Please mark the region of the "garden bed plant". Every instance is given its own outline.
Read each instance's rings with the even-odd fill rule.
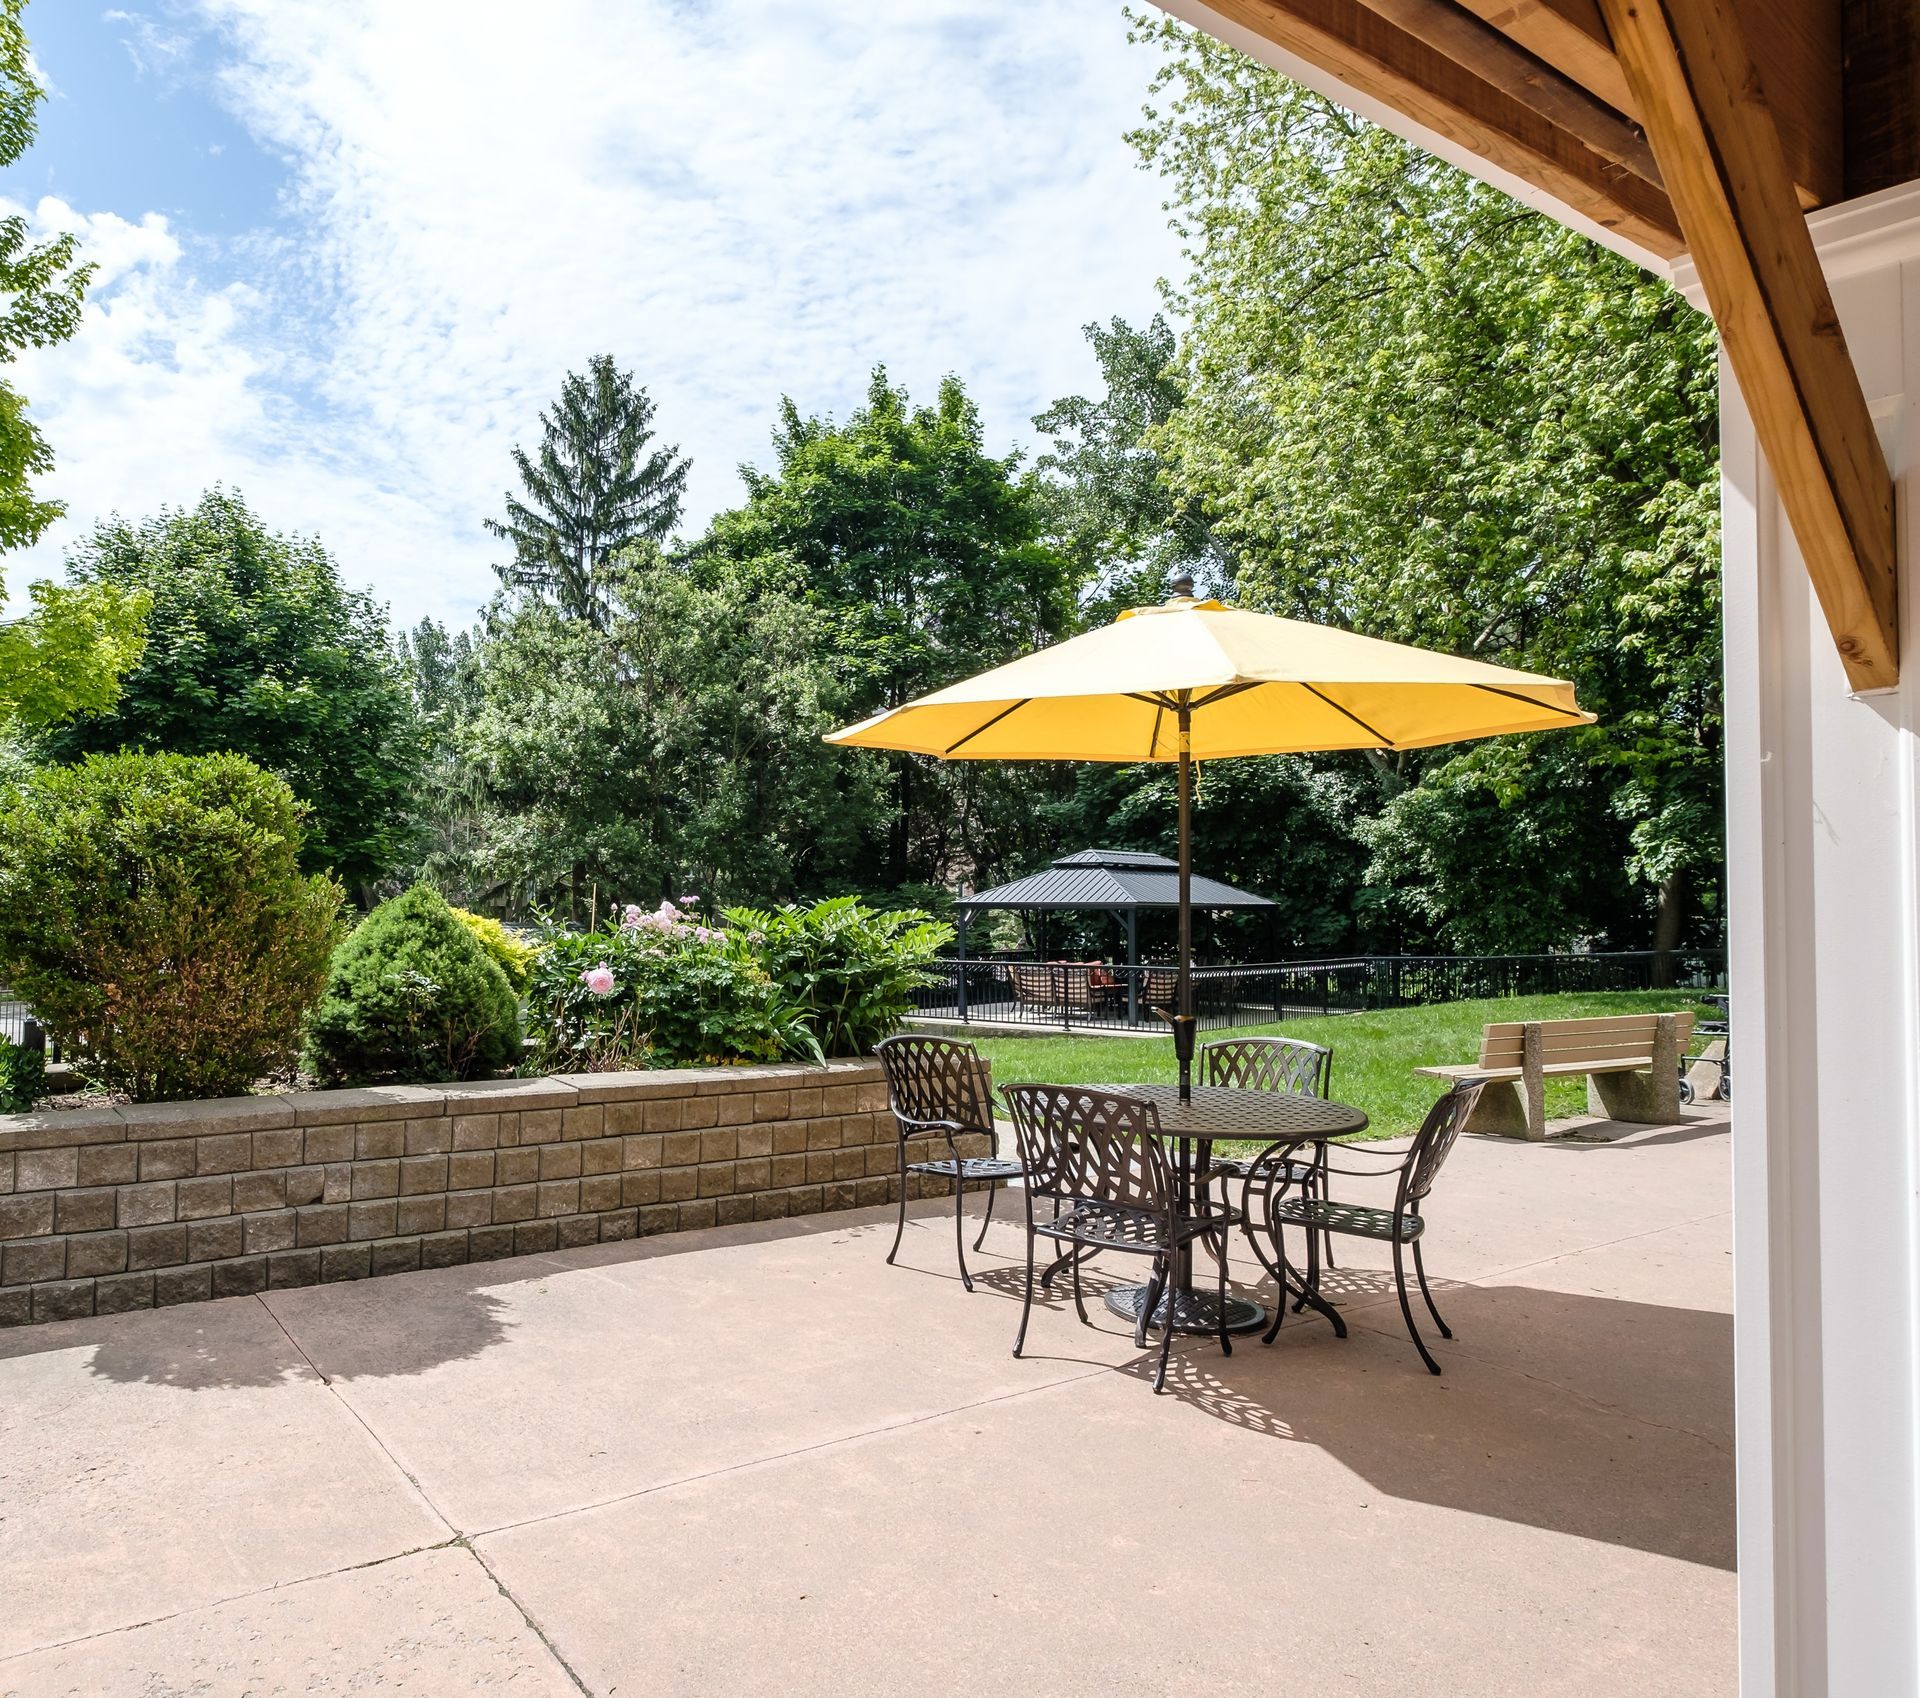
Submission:
[[[902,1020],[934,954],[951,936],[951,929],[918,913],[877,913],[846,897],[807,907],[729,910],[711,926],[664,901],[652,911],[630,904],[590,932],[549,927],[535,952],[527,1000],[531,1069],[542,1073],[795,1059],[813,1062],[867,1050]]]

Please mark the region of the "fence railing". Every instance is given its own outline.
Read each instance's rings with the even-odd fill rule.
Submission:
[[[1195,1013],[1203,1030],[1265,1023],[1303,1014],[1330,1014],[1472,999],[1657,988],[1713,988],[1725,982],[1724,950],[1682,950],[1495,956],[1380,956],[1197,967],[1194,972]],[[1161,1026],[1156,1010],[1173,1008],[1177,979],[1173,967],[994,959],[935,962],[916,1005],[921,1016],[969,1023],[1072,1029],[1128,1030]]]
[[[5,986],[0,986],[0,1039],[15,1044],[30,1043],[43,1048],[48,1047],[44,1030],[34,1018],[30,1007]],[[58,1059],[58,1048],[50,1048],[49,1059]]]

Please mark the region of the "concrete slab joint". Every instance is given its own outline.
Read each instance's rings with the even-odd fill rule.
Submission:
[[[668,1070],[326,1091],[0,1117],[0,1293],[0,1325],[68,1319],[693,1229],[887,1203],[897,1183],[896,1138],[878,1063],[840,1060],[821,1067],[781,1066]],[[938,1183],[914,1181],[916,1198]]]

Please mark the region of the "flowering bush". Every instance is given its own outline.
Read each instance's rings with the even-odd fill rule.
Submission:
[[[710,927],[665,901],[653,910],[630,904],[589,934],[550,929],[536,959],[526,1015],[537,1046],[533,1064],[543,1071],[589,1071],[734,1060],[761,1061],[864,1053],[901,1022],[936,950],[951,938],[951,929],[918,912],[880,913],[851,898],[837,898],[806,908],[729,910],[724,927]]]
[[[764,968],[745,933],[701,926],[664,903],[651,913],[632,906],[592,933],[550,929],[537,953],[527,1000],[527,1023],[536,1045],[531,1065],[544,1072],[594,1071],[736,1060],[769,1061],[790,1057],[821,1058],[804,1013],[781,990]]]

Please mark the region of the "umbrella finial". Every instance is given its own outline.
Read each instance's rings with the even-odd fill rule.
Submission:
[[[1191,603],[1195,600],[1193,579],[1191,575],[1183,572],[1172,577],[1169,583],[1169,604]]]

